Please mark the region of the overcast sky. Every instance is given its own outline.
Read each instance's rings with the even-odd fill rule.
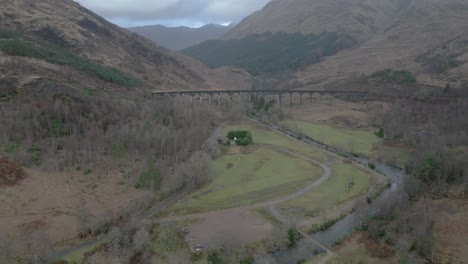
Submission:
[[[266,5],[271,0],[75,0],[82,5],[111,21],[123,27],[128,27],[144,25],[162,24],[168,26],[181,26],[198,27],[208,23],[227,24],[233,22],[237,22]]]

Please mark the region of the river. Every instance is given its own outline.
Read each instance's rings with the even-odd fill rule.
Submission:
[[[312,237],[319,241],[327,247],[332,248],[337,242],[341,241],[354,232],[355,228],[359,226],[362,216],[358,214],[359,208],[355,208],[356,210],[342,219],[326,230],[312,235]],[[403,183],[406,173],[403,169],[390,165],[376,162],[372,162],[376,171],[389,178],[391,186],[385,190],[373,201],[370,210],[366,210],[368,217],[378,212],[378,208],[372,205],[391,199],[395,195],[403,188]],[[310,145],[329,151],[338,155],[343,156],[365,166],[369,166],[371,161],[367,158],[349,154],[327,145],[321,143],[309,137],[299,137],[297,133],[286,128],[273,124],[267,124],[255,119],[257,121],[273,129],[288,135]],[[320,250],[317,248],[311,250],[310,246],[310,242],[306,242],[304,238],[296,249],[285,249],[272,253],[278,263],[292,264],[297,263],[297,260],[304,258],[306,259],[314,257]]]

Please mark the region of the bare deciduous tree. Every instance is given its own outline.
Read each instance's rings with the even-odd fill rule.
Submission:
[[[147,247],[151,239],[150,240],[150,235],[146,229],[145,228],[141,228],[134,234],[133,238],[133,242],[135,250],[139,251]]]
[[[203,186],[211,181],[211,176],[209,168],[209,162],[211,161],[211,157],[207,153],[200,151],[194,153],[188,161],[178,165],[174,173],[171,177],[167,177],[163,183],[163,189],[166,192],[172,192],[184,186],[190,189],[197,189]]]
[[[222,154],[222,148],[218,142],[215,139],[211,138],[204,143],[202,147],[202,150],[207,153],[213,158],[211,159],[215,159],[221,156]]]
[[[107,244],[108,250],[108,252],[112,255],[116,256],[120,255],[121,252],[120,241],[122,234],[119,228],[117,227],[113,227],[108,234],[108,235],[111,239],[109,243]]]
[[[77,221],[79,232],[83,235],[90,234],[91,232],[91,225],[92,217],[93,217],[89,210],[86,206],[86,203],[84,199],[81,199],[81,200],[77,208],[75,213]]]

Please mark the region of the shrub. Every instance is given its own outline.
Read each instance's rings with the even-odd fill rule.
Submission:
[[[240,264],[253,264],[254,262],[254,258],[252,257],[247,257],[243,259],[240,261]]]
[[[7,153],[11,153],[15,151],[16,151],[16,150],[19,146],[19,144],[15,143],[9,143],[11,144],[7,144],[4,148],[4,151]]]
[[[428,155],[421,161],[416,171],[416,173],[417,177],[427,183],[429,183],[435,181],[437,177],[437,173],[439,169],[439,159],[436,157],[432,155]]]
[[[288,238],[288,247],[291,248],[295,247],[296,246],[298,241],[304,237],[302,235],[297,229],[293,228],[289,228],[287,232]]]
[[[124,157],[126,150],[124,145],[122,144],[117,143],[112,145],[112,152],[111,152],[113,157],[117,159],[120,159]]]
[[[384,138],[385,135],[384,130],[385,129],[381,128],[376,132],[375,131],[375,135],[379,138]]]
[[[410,72],[409,71],[401,70],[384,69],[373,73],[370,78],[375,78],[383,81],[399,83],[403,84],[407,84],[416,83],[417,81],[416,77]]]
[[[410,246],[408,250],[410,252],[412,252],[416,250],[417,248],[417,242],[416,240],[414,241],[413,242]]]
[[[207,258],[209,264],[222,264],[223,262],[218,252],[213,252],[209,254]]]
[[[55,120],[52,120],[50,129],[49,130],[49,136],[57,138],[62,136],[66,134],[66,130],[63,122],[59,120],[53,119]]]
[[[237,138],[242,138],[246,137],[247,131],[229,131],[227,137],[232,140],[232,139]]]
[[[267,112],[278,102],[274,99],[269,100],[271,101],[266,101],[264,96],[255,96],[255,95],[251,97],[251,101],[254,106],[255,113],[260,111],[263,110],[266,112]]]
[[[83,175],[88,175],[92,173],[92,169],[88,168],[86,169],[85,169],[83,173],[85,174]]]
[[[197,262],[202,260],[203,258],[203,253],[201,252],[192,252],[191,254],[191,258],[190,258],[192,262]]]
[[[183,235],[176,227],[172,225],[158,225],[153,228],[151,234],[153,234],[152,240],[153,242],[151,246],[152,251],[157,255],[162,257],[170,255],[177,251],[177,250],[185,248],[187,245]],[[192,255],[193,258],[198,256]]]
[[[41,149],[34,145],[32,145],[28,150],[28,151],[31,155],[31,158],[33,163],[38,166],[42,162]]]
[[[236,144],[243,146],[246,146],[252,143],[253,139],[252,140],[252,135],[250,131],[229,131],[227,137],[232,140],[236,139]]]
[[[155,191],[156,190],[159,190],[161,186],[161,174],[155,163],[155,162],[148,158],[146,170],[140,174],[138,186],[139,189],[141,187],[145,188],[149,188],[153,187]]]

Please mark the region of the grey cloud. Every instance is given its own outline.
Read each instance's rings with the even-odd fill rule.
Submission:
[[[271,0],[114,0],[110,1],[96,0],[76,0],[82,5],[92,10],[102,16],[112,21],[116,21],[121,24],[126,23],[134,25],[137,24],[144,24],[150,21],[159,21],[168,24],[180,23],[191,24],[222,23],[233,21],[239,21],[246,16],[261,8]]]

